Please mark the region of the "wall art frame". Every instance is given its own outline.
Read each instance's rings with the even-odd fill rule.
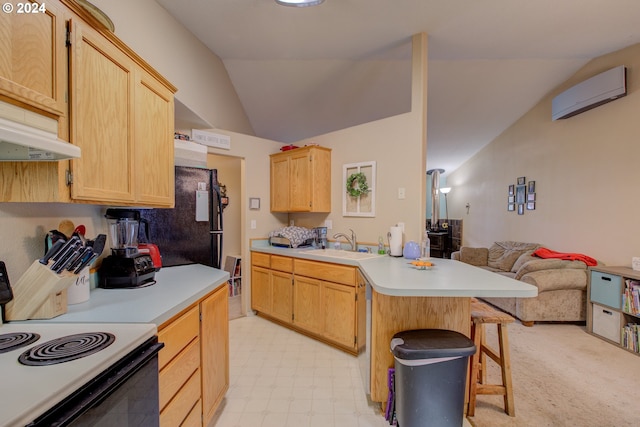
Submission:
[[[341,188],[342,194],[342,198],[343,216],[368,217],[375,217],[376,185],[376,161],[352,163],[343,165],[343,175]],[[360,185],[362,182],[367,188],[366,192],[360,194]],[[346,186],[350,185],[350,191]]]

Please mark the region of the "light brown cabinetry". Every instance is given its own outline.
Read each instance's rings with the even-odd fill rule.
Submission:
[[[174,207],[174,172],[173,163],[174,93],[176,89],[108,30],[102,28],[74,2],[64,0],[59,4],[60,15],[54,20],[62,29],[62,47],[52,46],[56,52],[55,71],[63,76],[54,92],[62,102],[60,137],[82,148],[82,158],[67,161],[39,164],[19,162],[11,162],[0,165],[0,176],[10,184],[3,186],[0,201],[31,202],[70,202],[165,207]],[[37,112],[55,117],[50,110],[22,101],[14,91],[6,95],[6,100],[17,105],[38,108]],[[36,51],[33,61],[48,63],[46,53],[42,47]],[[0,42],[0,64],[9,52],[9,48]],[[8,31],[12,37],[17,37],[17,26],[11,26]],[[0,69],[0,79],[10,73]],[[19,61],[10,60],[13,66],[20,67]],[[69,41],[69,47],[64,46],[65,36]],[[0,82],[0,96],[5,95]]]
[[[252,252],[252,308],[264,316],[277,321],[296,330],[335,345],[354,354],[364,345],[365,335],[365,282],[355,267],[323,262],[312,261],[257,252]]]
[[[271,155],[271,212],[331,212],[331,150],[323,147],[309,146],[278,153]]]
[[[44,13],[0,13],[0,98],[38,111],[55,118],[66,116],[67,110],[65,99],[67,68],[66,70],[66,24],[62,5],[56,0],[46,1]]]
[[[200,303],[201,317],[201,327],[202,393],[202,403],[203,425],[207,426],[221,402],[229,386],[229,339],[228,316],[228,300],[226,283]]]
[[[167,322],[159,327],[158,339],[165,344],[158,357],[159,367],[159,379],[160,425],[164,427],[183,426],[204,426],[208,424],[220,403],[229,385],[228,367],[229,363],[227,297],[225,284],[204,298],[186,312],[175,319]]]

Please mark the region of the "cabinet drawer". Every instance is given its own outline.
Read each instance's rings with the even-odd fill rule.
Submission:
[[[200,399],[200,370],[198,369],[189,379],[176,395],[160,413],[160,427],[171,427],[180,426],[184,419],[188,417],[194,407]]]
[[[252,265],[257,266],[265,267],[266,268],[270,268],[270,255],[268,254],[257,252],[252,252]]]
[[[275,255],[271,255],[271,269],[274,270],[292,273],[293,271],[293,259],[289,257],[284,257]]]
[[[201,427],[202,423],[202,403],[200,399],[196,404],[180,426],[181,427]]]
[[[620,276],[596,271],[591,271],[590,290],[590,301],[598,303],[618,309],[621,309],[622,293],[622,280]]]
[[[199,310],[197,306],[175,320],[159,331],[158,336],[159,341],[164,343],[165,347],[160,351],[158,361],[160,370],[179,353],[184,348],[194,339],[199,336]]]
[[[609,308],[601,306],[597,304],[593,304],[592,312],[593,316],[593,333],[601,336],[615,342],[615,343],[620,344],[621,338],[621,314]]]
[[[316,278],[322,280],[354,286],[356,281],[356,268],[354,267],[328,263],[310,261],[298,259],[294,259],[294,274],[309,277]]]
[[[159,406],[162,410],[167,404],[200,366],[200,344],[199,340],[193,341],[159,372]]]

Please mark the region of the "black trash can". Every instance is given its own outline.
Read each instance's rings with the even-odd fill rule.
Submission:
[[[421,329],[400,332],[394,335],[391,341],[391,350],[395,359],[395,396],[396,418],[400,427],[462,427],[463,418],[468,357],[474,354],[476,350],[474,342],[459,332],[437,329]]]

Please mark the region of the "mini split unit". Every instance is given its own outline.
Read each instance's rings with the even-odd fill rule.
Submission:
[[[576,115],[612,101],[618,98],[626,95],[626,70],[625,66],[619,66],[594,76],[568,89],[555,97],[552,102],[552,120],[565,119]]]

